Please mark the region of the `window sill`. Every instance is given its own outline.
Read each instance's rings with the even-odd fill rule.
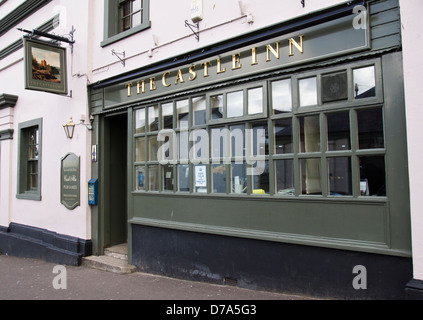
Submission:
[[[147,29],[151,27],[151,23],[149,22],[144,24],[143,24],[125,31],[109,37],[104,39],[100,44],[102,48],[103,47],[104,47],[111,44],[121,40],[125,38]]]
[[[27,192],[16,194],[16,198],[19,199],[32,200],[37,201],[41,201],[41,195],[37,193],[28,191]]]

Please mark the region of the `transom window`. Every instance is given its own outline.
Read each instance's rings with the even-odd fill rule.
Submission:
[[[292,197],[349,197],[386,196],[385,148],[384,135],[384,110],[381,89],[380,62],[376,60],[365,64],[354,64],[329,70],[323,70],[293,75],[183,98],[140,107],[134,110],[134,148],[135,191],[179,193],[213,194],[222,195]]]

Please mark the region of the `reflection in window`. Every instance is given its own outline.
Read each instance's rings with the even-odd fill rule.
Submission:
[[[359,148],[362,149],[380,148],[384,148],[383,120],[382,108],[373,108],[367,109],[357,110],[358,133],[359,135]]]
[[[166,191],[172,191],[174,190],[174,186],[173,167],[175,166],[167,164],[162,166],[162,174],[163,190]]]
[[[241,157],[245,156],[245,124],[240,124],[242,125],[238,125],[230,126],[230,134],[231,152],[231,156],[234,157]]]
[[[320,152],[320,133],[319,114],[314,116],[300,117],[300,152]]]
[[[252,175],[253,183],[253,188],[252,193],[255,194],[268,194],[269,192],[269,162],[267,161],[257,161],[255,166],[263,166],[257,170],[257,174]]]
[[[144,133],[145,131],[145,109],[138,109],[140,110],[136,110],[135,117],[135,132],[138,133]]]
[[[243,111],[243,91],[238,91],[236,92],[232,92],[227,94],[227,116],[228,118],[242,116],[244,112]]]
[[[366,67],[353,70],[354,88],[355,95],[355,99],[360,99],[364,98],[373,97],[376,95],[375,88],[375,71],[374,66],[369,66],[371,67]]]
[[[252,126],[252,140],[253,146],[252,144],[253,151],[252,155],[254,156],[259,155],[268,155],[269,153],[269,145],[268,130],[267,121],[260,121],[262,122],[253,123]]]
[[[365,156],[359,157],[360,169],[360,194],[363,196],[386,196],[385,164],[384,156]]]
[[[228,135],[228,131],[226,128],[222,127],[220,128],[215,128],[211,129],[211,157],[214,159],[220,159],[225,158],[228,156],[227,147]]]
[[[159,178],[158,165],[151,165],[148,167],[149,181],[149,191],[158,191],[159,189]]]
[[[294,187],[294,180],[293,159],[289,159],[285,160],[275,160],[276,182],[276,194],[281,195],[294,195],[295,192]]]
[[[180,100],[182,101],[177,101],[176,105],[177,119],[177,124],[178,128],[187,128],[189,123],[189,105],[188,100]]]
[[[301,108],[302,107],[306,106],[317,105],[317,78],[315,77],[310,77],[312,78],[308,78],[299,80],[300,103]]]
[[[215,96],[211,96],[210,99],[211,117],[212,121],[214,119],[218,119],[223,118],[223,95],[217,95]]]
[[[197,97],[192,99],[193,107],[193,125],[202,125],[206,123],[206,101],[204,96],[202,97]]]
[[[178,191],[184,191],[188,192],[190,189],[190,184],[189,180],[190,174],[190,169],[188,164],[179,164],[181,165],[177,165],[178,177]]]
[[[146,161],[146,142],[145,137],[138,137],[140,138],[136,138],[135,145],[135,156],[136,160],[134,161],[139,162]]]
[[[292,132],[292,119],[290,118],[288,119],[282,119],[276,120],[274,125],[275,143],[274,141],[275,149],[275,154],[293,153]]]
[[[256,114],[263,113],[263,88],[262,87],[248,90],[248,114]]]
[[[149,131],[157,131],[158,129],[158,123],[159,123],[158,119],[159,119],[158,107],[157,105],[148,108],[148,123]]]
[[[276,81],[272,82],[272,106],[275,114],[286,112],[291,112],[292,110],[291,84],[291,80],[289,78],[284,80]]]
[[[328,158],[329,190],[329,194],[333,196],[352,195],[352,186],[351,179],[352,175],[351,170],[351,161],[350,157],[338,157],[334,158]]]
[[[245,162],[243,163],[232,163],[231,166],[231,188],[232,188],[231,192],[235,194],[242,194],[247,192],[247,187],[246,168],[246,164]]]
[[[158,147],[158,143],[157,136],[155,135],[153,136],[149,136],[148,139],[148,148],[149,153],[148,160],[151,161],[157,161]]]
[[[328,151],[350,150],[350,131],[349,112],[348,111],[344,112],[330,113],[326,115],[327,121],[327,125],[328,147]]]
[[[215,193],[226,193],[226,165],[224,164],[213,164],[212,167],[212,192]]]
[[[320,159],[300,159],[301,181],[302,182],[301,187],[301,193],[304,195],[322,195],[321,182],[321,176]]]
[[[172,129],[173,127],[173,103],[162,104],[162,128],[165,129]]]

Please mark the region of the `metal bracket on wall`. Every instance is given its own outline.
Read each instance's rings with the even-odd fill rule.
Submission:
[[[188,20],[185,20],[185,27],[189,27],[195,36],[196,39],[199,43],[199,23],[197,23],[194,25],[189,23]],[[196,31],[194,29],[195,27]]]
[[[124,53],[120,53],[116,52],[113,48],[112,50],[112,55],[115,55],[121,62],[124,67],[125,67],[125,51],[122,52]],[[121,58],[122,57],[124,58]]]

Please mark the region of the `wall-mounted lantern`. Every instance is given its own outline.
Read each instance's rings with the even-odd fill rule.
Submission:
[[[72,117],[70,117],[70,120],[65,124],[63,126],[66,136],[68,139],[72,139],[73,137],[75,125],[72,119]]]

